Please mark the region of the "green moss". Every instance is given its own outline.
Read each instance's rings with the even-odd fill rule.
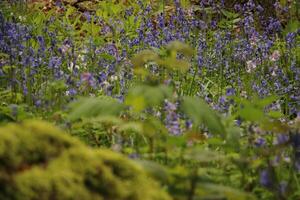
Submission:
[[[145,172],[136,164],[132,161],[120,155],[108,150],[94,150],[84,145],[75,139],[46,123],[42,122],[27,122],[20,125],[12,124],[0,129],[0,199],[25,200],[90,200],[165,200],[170,199],[166,193],[160,189],[158,184],[147,176]]]

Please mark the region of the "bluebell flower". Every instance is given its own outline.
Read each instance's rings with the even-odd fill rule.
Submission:
[[[274,175],[271,171],[270,169],[263,169],[260,173],[260,181],[259,181],[261,185],[265,187],[270,189],[274,188],[275,184]]]
[[[77,94],[77,90],[73,88],[69,88],[71,89],[67,90],[66,94],[68,95],[66,96],[75,96]]]
[[[260,13],[262,13],[264,10],[262,6],[261,5],[257,5],[256,10]]]
[[[286,194],[287,190],[288,182],[284,181],[281,181],[279,184],[279,188],[280,194],[284,196]]]
[[[286,39],[286,43],[288,48],[292,48],[295,44],[296,33],[295,32],[292,32],[288,33],[285,39]]]
[[[256,139],[254,143],[256,147],[261,147],[265,146],[266,142],[266,140],[264,138],[260,137]]]
[[[234,9],[236,12],[240,12],[242,9],[242,8],[240,4],[236,4],[234,5]]]
[[[227,88],[226,91],[226,96],[231,96],[235,95],[235,89],[233,88]]]
[[[279,145],[287,143],[289,140],[289,136],[286,134],[278,134],[277,137],[276,144],[280,144]]]
[[[165,120],[166,126],[169,132],[174,135],[180,135],[182,133],[182,129],[181,128],[179,115],[176,113],[177,107],[177,105],[166,100],[165,103],[166,118]]]
[[[86,10],[83,14],[84,17],[86,18],[87,22],[91,22],[91,14],[87,11]]]

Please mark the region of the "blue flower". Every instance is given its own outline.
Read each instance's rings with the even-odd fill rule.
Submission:
[[[275,184],[274,181],[274,175],[275,174],[271,173],[270,169],[265,169],[261,171],[260,176],[260,180],[259,180],[261,185],[265,187],[271,189],[272,187],[273,189]]]
[[[256,147],[261,147],[265,145],[266,144],[266,140],[265,139],[260,137],[261,138],[257,138],[254,143]]]
[[[284,144],[288,142],[289,140],[289,136],[286,134],[278,134],[277,137],[277,144],[280,144],[278,145],[283,144]]]

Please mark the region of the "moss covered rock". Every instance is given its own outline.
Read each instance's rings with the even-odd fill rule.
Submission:
[[[101,200],[165,200],[170,199],[166,193],[160,189],[158,184],[147,176],[143,170],[132,161],[123,156],[107,150],[97,150],[91,149],[77,140],[46,123],[42,122],[26,122],[20,125],[10,124],[0,129],[0,199],[19,200]]]

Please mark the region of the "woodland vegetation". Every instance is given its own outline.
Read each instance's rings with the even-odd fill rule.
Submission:
[[[205,0],[37,0],[0,0],[0,200],[193,200],[296,200],[300,199],[300,12],[300,2],[296,0],[247,0],[241,1]]]

